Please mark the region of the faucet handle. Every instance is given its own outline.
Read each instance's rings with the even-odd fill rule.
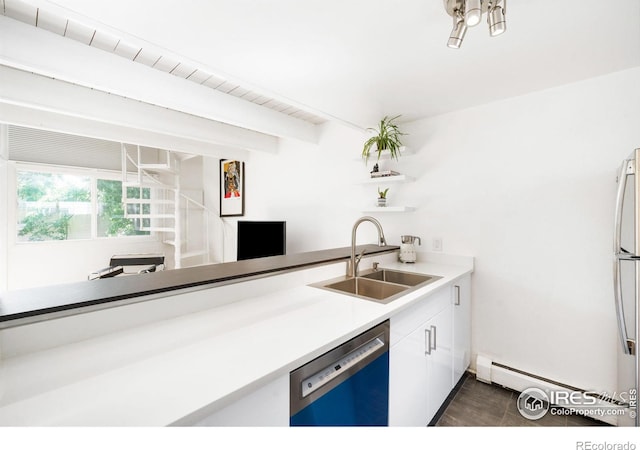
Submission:
[[[363,249],[361,253],[356,257],[354,263],[353,261],[352,274],[354,277],[358,277],[359,268],[359,264],[361,260],[365,253],[365,249]]]
[[[373,262],[373,270],[376,271],[378,270],[379,262]]]

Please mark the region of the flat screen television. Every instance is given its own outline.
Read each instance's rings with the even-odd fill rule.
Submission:
[[[286,254],[286,221],[238,221],[237,226],[237,261],[269,256],[283,255]]]

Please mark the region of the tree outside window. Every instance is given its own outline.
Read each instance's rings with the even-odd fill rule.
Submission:
[[[149,231],[139,231],[140,226],[149,226],[148,219],[140,219],[136,220],[124,217],[124,209],[122,201],[122,186],[120,181],[103,179],[96,179],[96,191],[91,188],[93,175],[89,176],[55,172],[45,172],[18,170],[17,176],[18,217],[17,221],[18,241],[40,241],[86,239],[94,237],[112,237],[138,235],[149,235]],[[137,194],[131,191],[129,198],[150,198],[150,189],[137,190]],[[150,205],[145,204],[142,211],[148,214]],[[93,235],[92,229],[97,229],[97,236]],[[92,210],[94,202],[97,206],[97,211]],[[97,226],[93,227],[94,220]]]
[[[138,228],[150,226],[149,219],[132,219],[124,217],[124,206],[122,202],[122,181],[98,179],[97,184],[98,214],[98,237],[105,237],[126,236],[137,235],[148,235],[149,231],[142,231]],[[139,188],[127,187],[127,197],[131,199],[150,199],[150,189],[146,188],[140,189]],[[150,214],[150,204],[142,204],[142,212],[138,204],[128,205],[128,212],[132,214]]]
[[[89,177],[58,173],[19,171],[17,175],[18,203],[18,241],[37,241],[78,239],[91,238],[91,185]]]

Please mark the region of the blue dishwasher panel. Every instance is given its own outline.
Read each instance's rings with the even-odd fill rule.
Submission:
[[[290,426],[388,426],[389,364],[389,354],[387,350],[370,363],[301,410],[290,418]]]

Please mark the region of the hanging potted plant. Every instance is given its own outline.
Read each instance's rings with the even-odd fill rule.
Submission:
[[[400,132],[399,127],[393,122],[401,116],[400,115],[393,117],[385,116],[379,123],[377,128],[369,128],[366,130],[378,133],[366,141],[362,151],[362,155],[366,164],[374,146],[379,160],[383,151],[389,151],[391,158],[398,160],[400,153],[400,148],[402,147],[401,138],[405,133]]]
[[[389,190],[389,188],[383,189],[385,190],[380,190],[380,188],[378,188],[378,192],[379,196],[378,201],[378,206],[381,207],[385,207],[386,205],[387,198],[386,197]]]

